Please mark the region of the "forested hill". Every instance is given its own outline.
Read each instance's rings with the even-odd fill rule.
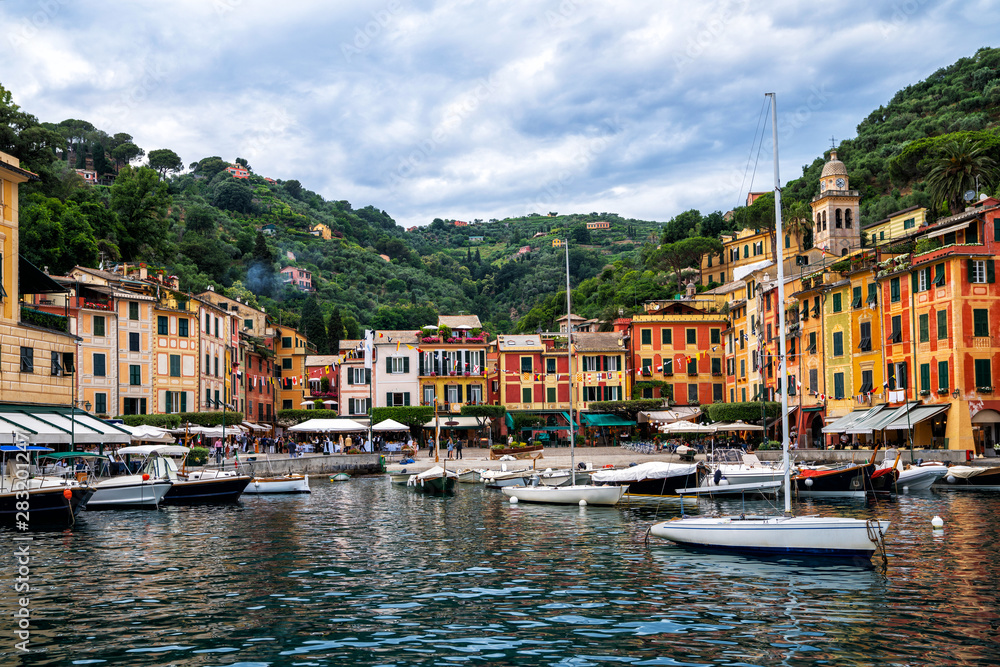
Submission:
[[[769,194],[727,219],[720,212],[685,211],[665,223],[627,219],[608,212],[579,214],[540,211],[519,219],[454,221],[438,219],[408,232],[375,205],[356,209],[348,201],[327,200],[295,180],[273,181],[238,157],[233,162],[247,168],[248,179],[235,178],[226,170],[230,162],[214,155],[187,164],[169,148],[139,147],[125,128],[97,128],[83,119],[43,122],[16,106],[14,96],[0,85],[0,150],[15,155],[41,179],[21,187],[21,251],[34,263],[60,275],[76,264],[112,266],[122,261],[144,261],[179,277],[184,290],[214,289],[252,299],[286,321],[298,321],[322,351],[326,346],[328,324],[338,337],[354,337],[360,325],[403,330],[434,322],[438,314],[476,313],[491,333],[549,327],[565,306],[565,255],[554,239],[571,238],[570,261],[575,310],[584,316],[605,318],[639,309],[645,299],[669,297],[679,291],[674,277],[677,266],[694,265],[720,233],[745,225],[773,226],[773,202]],[[871,222],[912,204],[926,205],[939,216],[955,206],[954,190],[969,187],[966,178],[938,174],[941,162],[958,157],[974,161],[982,192],[996,192],[996,164],[1000,163],[1000,49],[983,49],[899,92],[859,124],[857,138],[841,142],[837,152],[850,170],[852,187],[862,190],[862,222]],[[818,178],[825,158],[820,156],[782,191],[786,225],[809,243],[809,200],[818,192]],[[317,292],[313,297],[281,284],[279,270],[289,265],[312,270]],[[86,185],[75,170],[93,170],[104,185]],[[319,222],[332,230],[328,241],[309,232]],[[272,224],[273,236],[258,232]]]

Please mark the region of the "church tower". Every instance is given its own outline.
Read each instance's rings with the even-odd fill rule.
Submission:
[[[849,189],[849,179],[846,167],[838,158],[836,150],[831,150],[829,159],[824,166],[820,178],[820,194],[811,201],[814,229],[814,246],[837,255],[846,255],[849,251],[860,248],[860,228],[859,209],[860,195],[858,191]]]

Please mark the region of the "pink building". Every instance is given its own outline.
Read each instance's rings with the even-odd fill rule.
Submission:
[[[291,285],[303,291],[315,291],[315,287],[312,278],[311,272],[306,270],[294,267],[284,267],[281,271],[283,283]]]
[[[249,178],[249,172],[246,167],[239,165],[232,165],[226,168],[227,173],[228,172],[235,178],[245,179]]]

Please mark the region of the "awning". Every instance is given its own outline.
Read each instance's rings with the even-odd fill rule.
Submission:
[[[948,403],[943,405],[921,405],[913,408],[906,413],[884,427],[884,430],[908,430],[918,423],[924,421],[948,410],[950,406]]]
[[[757,424],[747,423],[741,420],[730,423],[723,423],[713,424],[717,432],[742,431],[761,431],[765,428]]]
[[[946,226],[929,232],[923,235],[926,238],[932,238],[942,236],[951,232],[955,232],[968,227],[971,223],[973,219],[971,219],[955,224]]]
[[[479,429],[489,426],[492,421],[488,418],[481,418],[466,416],[457,416],[443,415],[438,417],[441,429]],[[423,425],[423,428],[435,429],[437,425],[436,421],[433,419]]]
[[[595,427],[635,426],[636,422],[626,420],[616,415],[608,414],[596,414],[582,413],[581,418],[585,425]]]
[[[700,408],[690,407],[679,407],[671,410],[661,411],[642,411],[638,413],[638,423],[644,423],[648,422],[669,423],[684,420],[693,420],[702,415]]]
[[[822,411],[825,406],[821,404],[820,405],[806,406],[801,408],[802,412],[815,412]]]
[[[848,428],[881,411],[885,406],[879,405],[869,409],[853,411],[822,428],[822,432],[826,434],[835,434],[846,433]]]
[[[78,409],[64,406],[31,406],[12,404],[0,404],[0,439],[13,444],[19,438],[30,444],[125,444],[132,442],[132,435],[125,430]]]
[[[847,429],[847,434],[871,434],[876,431],[881,431],[891,422],[905,414],[909,408],[916,404],[910,404],[894,408],[887,408],[864,419],[856,423]]]
[[[27,260],[23,256],[19,255],[19,264],[18,268],[19,272],[19,291],[23,294],[64,293],[68,292],[69,290],[54,280]]]

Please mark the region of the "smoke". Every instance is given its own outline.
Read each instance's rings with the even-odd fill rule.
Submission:
[[[248,271],[245,283],[246,287],[257,296],[262,296],[273,297],[277,290],[278,286],[278,281],[271,267],[262,262],[257,261],[252,263]]]

